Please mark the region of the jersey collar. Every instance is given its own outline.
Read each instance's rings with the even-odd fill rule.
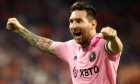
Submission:
[[[97,33],[92,39],[90,42],[90,44],[86,49],[90,46],[92,47],[98,42],[100,38],[98,37],[102,34],[101,33]],[[77,47],[81,47],[80,43],[79,45],[74,39],[74,45]],[[84,50],[85,50],[85,49],[84,48]]]

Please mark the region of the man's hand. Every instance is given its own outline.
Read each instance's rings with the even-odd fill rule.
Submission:
[[[114,28],[108,27],[104,27],[103,29],[102,27],[101,34],[100,38],[102,38],[109,41],[113,40],[117,37],[117,33],[116,30],[112,29]]]
[[[24,29],[24,28],[19,22],[16,18],[9,18],[7,24],[6,28],[9,30],[13,31],[13,32],[17,33]]]
[[[20,24],[16,18],[9,18],[7,24],[6,28],[9,30],[10,30],[18,34],[28,41],[31,45],[40,50],[44,52],[45,53],[49,54],[56,55],[56,54],[53,49],[53,43],[54,41],[50,39],[39,36],[34,34],[25,28]]]

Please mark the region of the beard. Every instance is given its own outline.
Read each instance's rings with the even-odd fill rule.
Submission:
[[[86,45],[91,41],[89,41],[91,36],[88,30],[84,30],[74,29],[75,30],[71,30],[71,33],[76,42],[81,45]],[[74,32],[76,31],[80,31],[81,33],[82,34],[77,36]]]
[[[86,41],[84,38],[76,39],[75,37],[76,42],[81,45],[82,45],[87,42]]]
[[[83,45],[87,44],[89,41],[87,37],[83,35],[82,34],[81,38],[75,38],[74,36],[74,38],[78,44]]]

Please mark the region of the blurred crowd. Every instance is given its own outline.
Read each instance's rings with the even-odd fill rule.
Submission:
[[[69,24],[68,20],[70,15],[69,11],[70,7],[76,0],[0,0],[0,56],[0,84],[72,84],[68,64],[64,62],[60,59],[58,57],[45,54],[31,46],[20,36],[10,31],[6,30],[7,19],[11,17],[16,17],[22,25],[32,32],[38,35],[52,39],[56,41],[66,41],[72,39],[72,37],[69,31]],[[118,35],[121,39],[123,43],[124,47],[121,58],[119,69],[125,65],[129,65],[130,63],[139,62],[140,58],[140,37],[139,39],[140,33],[140,1],[136,0],[77,0],[80,1],[84,1],[92,5],[96,8],[98,25],[97,28],[97,32],[100,32],[101,28],[108,26],[112,27],[118,31]]]

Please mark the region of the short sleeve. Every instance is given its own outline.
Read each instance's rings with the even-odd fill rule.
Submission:
[[[108,52],[109,59],[113,61],[115,61],[119,59],[120,59],[121,53],[121,52],[117,54],[114,54],[116,55],[110,54]]]
[[[68,58],[69,60],[68,55],[69,52],[68,47],[66,43],[67,42],[54,42],[53,47],[54,51],[60,59],[64,60],[64,61],[68,62]]]
[[[107,45],[108,47],[108,41],[107,41],[104,46],[105,49],[108,55],[109,59],[112,59],[110,60],[115,61],[120,58],[121,54],[121,52],[117,54],[112,54],[112,52],[108,49]]]

